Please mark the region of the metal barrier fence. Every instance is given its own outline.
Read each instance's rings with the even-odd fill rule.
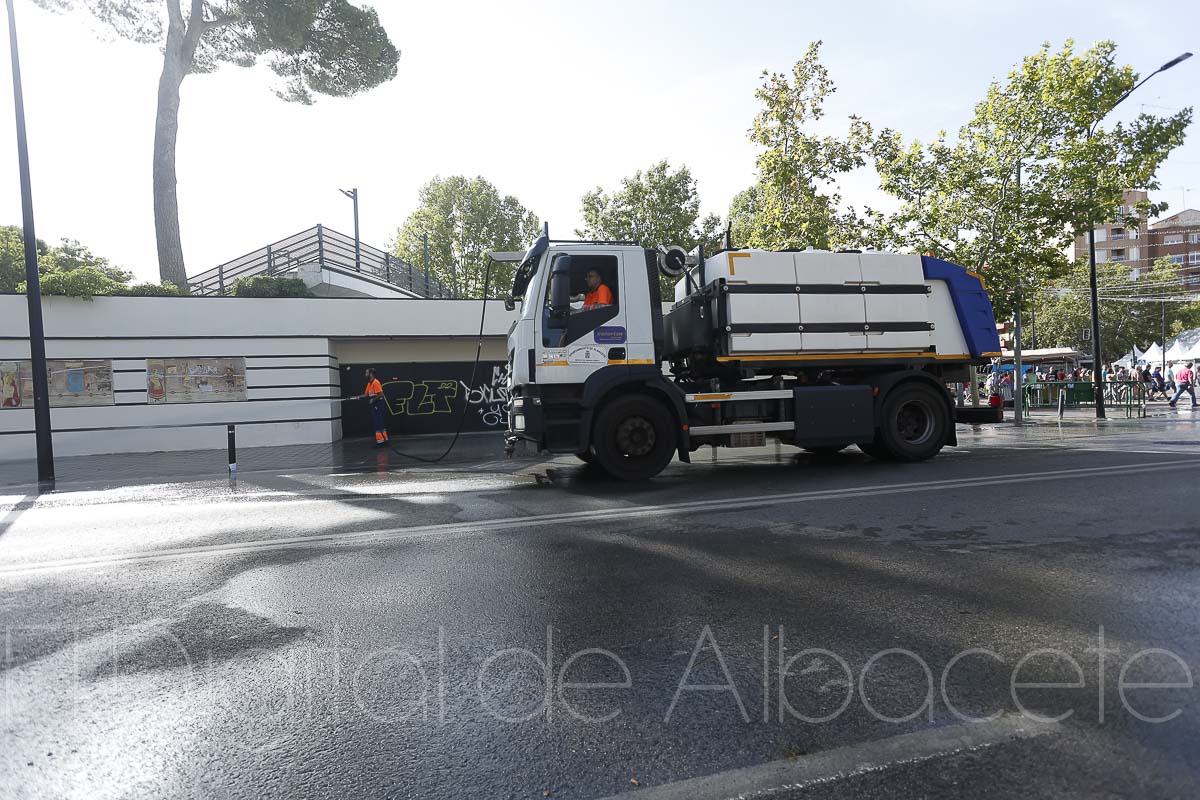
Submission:
[[[1040,381],[1023,386],[1025,408],[1030,410],[1040,408],[1058,408],[1061,394],[1063,398],[1063,404],[1066,408],[1095,406],[1095,392],[1093,383],[1085,381]],[[1126,418],[1146,416],[1147,392],[1146,385],[1137,381],[1105,382],[1104,398],[1106,409],[1124,410]]]
[[[377,248],[359,242],[357,257],[354,239],[321,225],[317,225],[189,278],[192,294],[196,296],[226,296],[231,294],[234,281],[259,275],[280,276],[294,273],[302,265],[314,263],[339,272],[366,274],[423,297],[444,298],[451,296],[443,285],[409,263]]]

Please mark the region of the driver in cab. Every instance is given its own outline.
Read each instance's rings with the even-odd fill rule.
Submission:
[[[585,275],[586,292],[581,311],[588,311],[613,305],[613,298],[611,290],[604,284],[598,271],[590,268]]]

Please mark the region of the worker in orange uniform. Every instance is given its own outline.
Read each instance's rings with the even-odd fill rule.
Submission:
[[[585,281],[587,289],[582,310],[586,311],[613,305],[613,298],[611,290],[602,282],[602,278],[597,270],[591,269],[585,275]]]
[[[374,424],[376,446],[380,446],[388,443],[388,434],[385,427],[384,416],[384,402],[382,386],[375,373],[374,368],[367,368],[365,374],[368,381],[363,396],[368,400]]]

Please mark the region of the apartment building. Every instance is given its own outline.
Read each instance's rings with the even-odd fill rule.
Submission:
[[[1132,268],[1146,269],[1150,262],[1146,247],[1147,221],[1144,215],[1135,226],[1124,222],[1106,222],[1094,227],[1097,264],[1119,264]],[[1148,200],[1147,192],[1139,190],[1125,190],[1118,211],[1121,217],[1133,213],[1138,203]],[[1077,261],[1088,261],[1088,243],[1086,235],[1080,235],[1075,240],[1074,254]]]
[[[1200,210],[1188,209],[1157,222],[1150,226],[1147,238],[1146,257],[1152,262],[1160,258],[1167,257],[1177,268],[1182,282],[1186,285],[1200,285]]]

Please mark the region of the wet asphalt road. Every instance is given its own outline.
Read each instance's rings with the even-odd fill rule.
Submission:
[[[963,446],[923,465],[883,465],[853,450],[824,461],[765,448],[674,467],[647,487],[615,485],[568,459],[344,474],[256,474],[252,480],[152,485],[0,497],[0,797],[475,797],[736,796],[738,770],[780,761],[788,777],[769,786],[771,797],[1196,797],[1200,780],[1200,710],[1195,687],[1151,688],[1146,683],[1186,684],[1200,665],[1200,527],[1196,522],[1200,434],[1190,420],[1149,422],[1137,435],[966,435]],[[705,790],[670,783],[713,775]]]

